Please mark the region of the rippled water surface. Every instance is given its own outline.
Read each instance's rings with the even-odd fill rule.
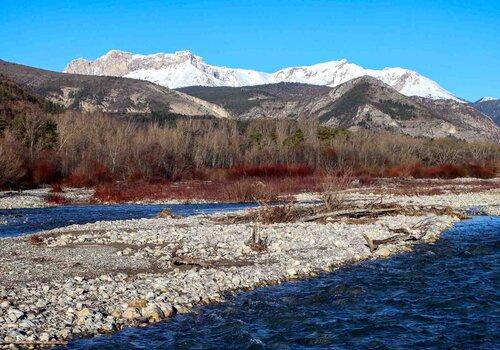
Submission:
[[[140,329],[129,328],[114,335],[76,341],[68,345],[70,349],[292,349],[326,348],[345,349],[491,349],[500,348],[500,285],[500,217],[477,217],[471,220],[461,222],[444,234],[436,245],[420,245],[413,253],[399,255],[386,260],[369,261],[318,277],[255,290],[241,294],[222,304],[198,308],[193,314],[177,316],[170,321]]]
[[[73,205],[44,208],[0,209],[0,237],[14,236],[22,234],[31,233],[76,224],[82,224],[100,221],[121,220],[129,219],[150,218],[155,216],[161,211],[165,209],[170,209],[173,214],[184,216],[222,212],[233,211],[255,206],[255,204],[247,203],[232,204],[222,203],[218,204],[210,203],[205,204],[183,204],[161,205],[128,204],[106,205]]]

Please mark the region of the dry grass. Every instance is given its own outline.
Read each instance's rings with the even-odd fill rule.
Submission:
[[[197,180],[178,182],[169,182],[151,183],[143,181],[106,183],[96,186],[93,201],[97,202],[120,203],[126,202],[167,200],[172,199],[189,201],[204,200],[224,202],[269,202],[286,199],[292,195],[305,192],[317,192],[328,179],[321,177],[308,177],[303,179],[299,178],[270,178],[266,179],[254,178],[246,178],[230,180],[201,181]]]
[[[306,213],[312,211],[309,209],[291,204],[286,204],[284,205],[277,205],[273,206],[263,205],[257,210],[253,214],[255,220],[267,224],[280,223],[289,222],[293,222],[295,221]]]
[[[324,203],[325,209],[329,211],[338,210],[345,206],[345,202],[346,194],[344,191],[350,187],[355,179],[351,171],[346,171],[340,174],[339,174],[330,181],[323,192],[322,198]]]

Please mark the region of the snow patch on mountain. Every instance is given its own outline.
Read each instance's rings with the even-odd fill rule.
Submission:
[[[498,100],[498,98],[491,97],[487,96],[486,96],[482,98],[475,102],[484,102]]]
[[[355,78],[366,75],[376,78],[391,86],[404,95],[425,97],[435,99],[450,99],[462,101],[430,79],[423,76],[414,71],[402,68],[385,68],[381,70],[366,69],[344,59],[307,66],[285,68],[273,73],[268,73],[245,69],[222,67],[210,65],[204,62],[202,58],[188,51],[180,51],[173,53],[160,53],[149,55],[142,55],[116,50],[112,50],[106,54],[95,60],[77,59],[70,62],[63,72],[82,74],[120,76],[150,81],[171,88],[176,88],[199,85],[204,86],[244,86],[283,82],[297,82],[318,85],[325,85],[333,87]]]

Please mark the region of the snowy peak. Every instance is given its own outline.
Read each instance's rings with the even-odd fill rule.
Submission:
[[[482,98],[477,101],[476,102],[476,103],[481,102],[485,102],[499,100],[498,98],[490,97],[488,96],[486,96]]]
[[[115,50],[113,50],[93,61],[79,59],[71,61],[63,72],[82,74],[120,76],[150,81],[171,88],[199,85],[204,86],[237,86],[263,84],[269,82],[268,74],[250,70],[211,66],[205,63],[202,58],[186,50],[173,53],[160,53],[149,55],[141,55]]]
[[[171,88],[177,88],[189,86],[231,86],[235,87],[283,82],[296,82],[317,85],[336,86],[352,79],[367,75],[378,79],[391,86],[401,93],[408,96],[417,96],[435,99],[447,99],[460,100],[430,79],[423,76],[414,71],[402,68],[385,68],[381,70],[366,69],[344,59],[307,66],[285,68],[273,73],[268,73],[245,69],[223,67],[210,65],[204,62],[202,58],[186,50],[173,53],[160,53],[148,55],[142,55],[116,50],[112,50],[106,54],[93,61],[82,59],[73,60],[66,67],[65,72],[81,74],[121,76],[150,81]]]

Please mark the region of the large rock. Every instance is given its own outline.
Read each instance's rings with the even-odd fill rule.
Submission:
[[[141,312],[142,316],[146,318],[152,323],[157,322],[165,318],[165,316],[163,312],[160,307],[155,304],[151,304],[141,310]]]
[[[143,317],[142,316],[140,311],[141,310],[135,307],[127,307],[127,309],[122,313],[122,317],[129,320],[139,319]]]

